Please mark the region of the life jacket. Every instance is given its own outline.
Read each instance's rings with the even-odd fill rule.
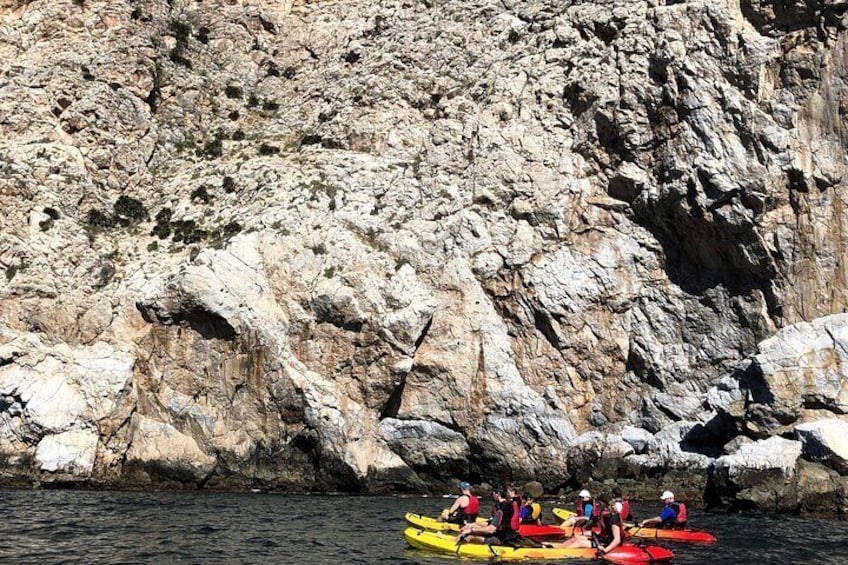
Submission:
[[[675,502],[670,502],[667,506],[671,508],[675,513],[676,518],[672,521],[667,521],[662,524],[663,527],[668,528],[681,527],[685,526],[687,519],[687,513],[685,505],[683,503]]]
[[[521,517],[521,523],[526,524],[536,524],[539,522],[539,518],[541,514],[541,506],[535,502],[522,505],[520,513]]]
[[[599,540],[603,545],[607,545],[614,540],[613,525],[618,525],[621,535],[621,520],[620,516],[616,519],[612,513],[606,511],[598,515],[598,523],[600,526],[600,531],[598,535]]]
[[[520,504],[519,499],[512,499],[511,502],[512,514],[510,524],[511,530],[518,532],[521,522],[520,509]]]
[[[464,509],[466,519],[470,522],[474,522],[479,514],[479,498],[473,495],[469,495],[469,501],[468,505]]]
[[[677,503],[678,509],[677,513],[677,517],[675,523],[681,525],[685,525],[688,519],[686,507],[684,503]]]
[[[501,518],[496,529],[496,535],[504,540],[504,536],[518,531],[518,523],[516,523],[516,518],[517,514],[515,504],[513,500],[507,500],[498,507]],[[518,517],[518,521],[520,522],[520,517]]]
[[[594,500],[588,501],[578,498],[577,505],[578,516],[583,517],[594,517],[598,515],[598,507]],[[586,516],[585,511],[585,504],[590,503],[592,506],[592,516]]]
[[[530,504],[530,506],[532,510],[531,515],[532,520],[536,521],[537,520],[538,520],[541,514],[541,507],[539,503],[535,502],[534,502]]]

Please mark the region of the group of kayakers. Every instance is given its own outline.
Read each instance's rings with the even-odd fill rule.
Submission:
[[[460,485],[461,494],[440,520],[462,525],[456,542],[463,541],[493,545],[513,545],[522,539],[518,532],[521,524],[541,524],[541,506],[530,493],[519,495],[515,487],[494,487],[491,492],[494,503],[491,519],[484,523],[477,523],[480,507],[480,499],[473,494],[471,484],[463,481]],[[629,501],[619,487],[614,487],[610,493],[595,497],[586,489],[579,491],[577,503],[577,515],[566,520],[563,525],[574,529],[574,534],[562,547],[585,548],[595,547],[602,554],[613,550],[622,543],[624,536],[623,521],[632,519]],[[673,492],[666,490],[660,496],[665,505],[660,515],[638,523],[638,527],[681,528],[685,526],[687,519],[686,505],[675,501]]]

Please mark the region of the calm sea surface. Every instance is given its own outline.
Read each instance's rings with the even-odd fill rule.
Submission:
[[[408,549],[401,535],[404,511],[435,514],[448,502],[436,498],[350,497],[255,494],[98,492],[55,490],[26,491],[0,490],[3,512],[0,522],[0,564],[70,564],[83,563],[120,564],[295,564],[299,565],[348,564],[454,565],[467,562]],[[714,533],[719,539],[714,546],[669,545],[677,554],[674,564],[848,564],[848,521],[778,516],[709,514],[693,511],[689,521]],[[636,507],[637,517],[646,517],[660,508]],[[568,560],[576,565],[582,561]]]

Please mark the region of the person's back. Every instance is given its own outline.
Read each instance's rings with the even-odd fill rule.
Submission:
[[[469,501],[467,505],[464,510],[465,514],[465,520],[467,523],[471,523],[475,522],[479,514],[479,498],[469,493]]]
[[[525,493],[522,498],[523,502],[521,509],[521,523],[526,524],[540,524],[541,508],[540,504],[533,499],[532,495]]]
[[[476,496],[471,494],[471,487],[470,483],[464,481],[460,483],[461,494],[456,500],[443,519],[447,522],[462,525],[466,523],[475,521],[479,513],[479,501]]]

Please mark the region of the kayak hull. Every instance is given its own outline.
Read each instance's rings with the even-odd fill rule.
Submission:
[[[465,543],[456,544],[454,536],[446,532],[434,532],[408,527],[403,532],[404,538],[411,547],[423,550],[456,555],[461,557],[486,559],[509,560],[540,559],[538,560],[575,558],[587,560],[595,558],[596,550],[592,548],[565,548],[558,544],[549,544],[545,547],[523,547],[491,546],[483,544]],[[635,565],[649,563],[665,563],[673,558],[673,554],[664,548],[656,546],[641,546],[624,545],[603,556],[606,560],[624,565]]]
[[[716,541],[715,536],[708,532],[699,530],[685,529],[676,530],[672,529],[640,528],[637,526],[630,526],[625,528],[626,533],[628,536],[665,541],[672,541],[710,544]]]

